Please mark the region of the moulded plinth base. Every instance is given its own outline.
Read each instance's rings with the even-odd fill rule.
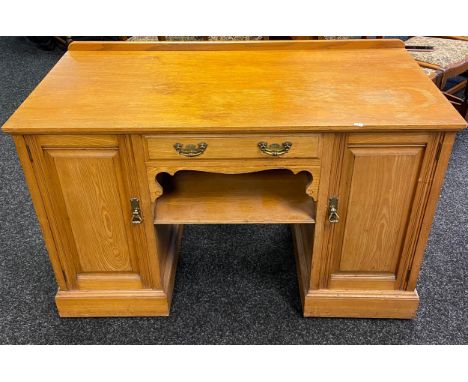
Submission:
[[[169,313],[169,303],[167,295],[163,291],[145,290],[138,290],[135,291],[59,291],[55,298],[56,303],[60,317],[93,317],[116,316],[167,316]]]
[[[310,290],[305,297],[303,305],[304,316],[309,317],[342,317],[365,318],[389,318],[410,319],[415,317],[419,302],[419,297],[416,291],[360,291],[356,290],[352,291],[336,290]]]

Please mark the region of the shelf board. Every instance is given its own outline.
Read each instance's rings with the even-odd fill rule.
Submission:
[[[314,223],[315,201],[304,192],[310,178],[304,173],[294,175],[288,170],[272,170],[248,174],[229,175],[189,171],[183,171],[179,172],[163,185],[164,191],[163,195],[157,199],[155,206],[155,224],[214,224],[287,223]]]

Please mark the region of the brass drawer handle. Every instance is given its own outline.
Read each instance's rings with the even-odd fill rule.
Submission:
[[[204,153],[207,147],[207,143],[203,142],[201,142],[196,146],[193,144],[189,144],[184,147],[184,145],[180,143],[175,143],[173,147],[175,148],[176,152],[180,154],[181,155],[188,157],[195,157],[200,155]]]
[[[329,200],[328,208],[329,212],[328,220],[329,222],[334,224],[338,223],[340,218],[338,214],[337,207],[338,209],[338,198],[336,197],[330,197]]]
[[[290,149],[292,145],[292,143],[287,141],[280,144],[275,143],[268,145],[268,143],[263,141],[258,143],[258,146],[261,151],[266,154],[272,156],[280,156],[286,154]]]

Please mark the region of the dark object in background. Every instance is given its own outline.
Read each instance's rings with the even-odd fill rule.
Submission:
[[[26,38],[36,45],[40,49],[49,51],[53,50],[57,47],[66,50],[69,44],[74,41],[121,41],[126,39],[126,37],[120,36],[31,36]]]
[[[54,37],[46,36],[35,36],[31,37],[27,37],[27,39],[33,43],[38,47],[43,50],[45,50],[49,51],[54,50],[54,49],[56,45],[56,41]]]
[[[406,50],[423,51],[433,51],[434,49],[434,47],[432,46],[428,46],[420,45],[422,46],[414,45],[406,45],[405,48]]]

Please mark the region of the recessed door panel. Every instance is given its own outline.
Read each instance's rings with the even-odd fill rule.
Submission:
[[[414,193],[424,147],[384,147],[356,148],[350,147],[347,156],[351,163],[352,172],[349,192],[348,207],[339,270],[346,272],[384,272],[395,273],[407,222],[410,211],[410,206]]]
[[[127,138],[111,136],[41,136],[31,140],[35,165],[40,187],[47,207],[47,211],[62,267],[69,289],[114,290],[132,290],[149,287],[151,282],[146,261],[149,255],[145,236],[154,234],[153,230],[147,232],[144,224],[132,224],[130,198],[138,196],[139,191]]]
[[[334,193],[338,199],[339,223],[329,225],[333,229],[331,239],[331,260],[328,287],[338,289],[364,289],[387,290],[401,287],[404,282],[402,278],[407,274],[403,268],[408,265],[408,260],[412,255],[411,245],[407,245],[417,234],[416,225],[411,224],[412,218],[421,208],[421,185],[427,182],[428,170],[431,161],[426,158],[429,151],[433,154],[433,139],[427,135],[403,134],[398,135],[374,134],[352,134],[345,137],[339,174],[339,184]]]
[[[103,150],[48,150],[46,154],[52,163],[59,180],[67,214],[76,246],[81,272],[99,272],[132,271],[131,256],[125,225],[124,212],[129,207],[122,204],[119,196],[125,192],[121,183],[120,176],[119,155],[118,150],[111,149]]]

